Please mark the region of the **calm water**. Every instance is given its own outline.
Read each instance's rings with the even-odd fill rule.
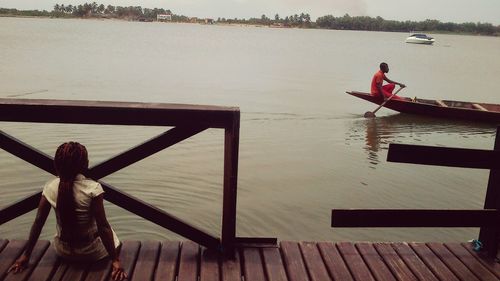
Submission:
[[[387,61],[391,67],[390,78],[409,85],[400,95],[498,103],[498,76],[500,72],[500,38],[445,35],[435,35],[437,41],[434,47],[404,44],[405,33],[280,29],[249,27],[146,23],[115,21],[0,18],[0,97],[101,100],[207,104],[239,106],[242,112],[239,169],[237,232],[239,236],[261,236],[300,240],[350,240],[461,241],[477,237],[477,229],[330,229],[331,208],[399,208],[482,209],[489,172],[472,169],[430,167],[386,162],[388,143],[403,143],[489,149],[493,147],[496,126],[471,122],[457,122],[403,115],[382,108],[374,120],[364,119],[362,114],[376,106],[344,94],[346,90],[368,90],[371,77],[381,61]],[[200,134],[104,179],[127,192],[190,222],[215,235],[220,235],[223,158],[223,131],[213,129]],[[75,139],[85,144],[89,150],[92,166],[169,128],[10,123],[0,123],[2,130],[53,156],[58,143]],[[7,205],[41,188],[51,176],[2,151],[0,155],[0,206]],[[107,212],[110,222],[122,239],[179,239],[176,235],[108,203]],[[32,212],[0,227],[0,236],[9,238],[26,237],[34,216]],[[41,236],[47,239],[56,231],[52,214]]]

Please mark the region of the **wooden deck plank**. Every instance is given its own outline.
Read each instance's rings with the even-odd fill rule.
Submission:
[[[219,255],[216,251],[203,248],[202,251],[200,261],[200,281],[220,281],[220,276],[221,276],[220,272],[219,261]]]
[[[240,248],[233,259],[224,258],[217,252],[201,249],[197,243],[187,241],[182,243],[167,241],[161,244],[156,241],[139,242],[135,241],[127,241],[123,243],[121,255],[122,265],[129,276],[129,280],[204,281],[299,281],[321,281],[340,280],[344,281],[391,280],[407,281],[428,280],[432,281],[445,280],[483,280],[487,281],[500,280],[500,264],[487,256],[472,250],[470,243],[370,243],[366,242],[358,243],[343,242],[335,244],[330,242],[281,242],[281,248]],[[48,241],[40,240],[36,245],[30,260],[30,267],[19,274],[4,275],[2,281],[101,281],[110,280],[111,263],[108,258],[93,264],[85,264],[63,261],[58,258]],[[6,270],[22,252],[26,241],[12,241],[0,240],[0,249],[4,243],[4,249],[0,251],[0,265]]]
[[[234,257],[228,258],[229,257],[224,257],[220,260],[222,261],[221,268],[222,281],[241,281],[242,279],[241,277],[242,275],[240,263],[240,257],[239,252],[236,252]]]
[[[83,280],[88,281],[103,281],[108,280],[112,270],[112,263],[111,259],[108,257],[103,259],[102,259],[92,264],[88,269],[88,273],[85,279]],[[118,248],[118,254],[122,253],[121,252],[122,246],[121,244]]]
[[[418,278],[414,275],[410,269],[403,260],[397,253],[391,245],[390,243],[373,243],[374,246],[378,253],[382,258],[389,269],[396,278],[397,280],[404,281],[418,281]]]
[[[471,243],[462,243],[462,246],[473,256],[490,271],[496,276],[500,279],[500,263],[497,262],[496,259],[490,257],[486,251],[480,252],[478,252],[474,251]]]
[[[352,275],[356,281],[369,281],[367,280],[376,281],[360,254],[356,248],[353,243],[347,242],[341,242],[337,244],[337,246],[340,253],[344,259]]]
[[[64,280],[64,275],[67,270],[69,266],[70,265],[66,262],[62,260],[61,260],[59,264],[54,273],[54,274],[50,280],[55,281],[60,281]]]
[[[87,273],[87,269],[89,268],[90,264],[91,263],[70,262],[68,262],[68,267],[62,279],[60,280],[69,281],[81,281],[86,277]]]
[[[434,281],[439,281],[437,278],[407,243],[392,243],[392,246],[412,272],[419,280]]]
[[[365,262],[369,266],[370,270],[377,280],[382,281],[396,281],[396,279],[387,266],[380,255],[376,251],[372,243],[364,242],[356,243],[355,245]]]
[[[28,280],[29,277],[40,261],[42,257],[47,249],[50,243],[46,240],[41,240],[36,242],[36,244],[33,250],[30,258],[29,263],[26,269],[20,273],[16,274],[10,273],[7,275],[3,281],[23,281]]]
[[[57,269],[60,263],[60,260],[55,251],[52,245],[50,245],[45,252],[43,256],[32,272],[29,281],[47,281],[52,280],[53,275]]]
[[[299,244],[296,242],[287,241],[283,241],[279,244],[281,245],[281,249],[283,256],[285,268],[287,272],[287,275],[290,281],[305,281],[309,279],[305,265],[300,251]]]
[[[154,277],[153,275],[155,271],[158,260],[157,261],[160,250],[160,241],[141,241],[141,247],[138,256],[133,274],[130,279],[132,280],[151,281]]]
[[[303,256],[306,267],[308,271],[309,275],[311,281],[326,281],[331,280],[330,276],[326,268],[322,257],[320,253],[316,242],[301,242],[299,245]]]
[[[158,264],[155,275],[155,281],[174,281],[177,274],[176,272],[180,254],[180,242],[176,241],[163,241],[161,249]]]
[[[354,280],[350,272],[341,255],[335,245],[331,242],[319,242],[318,245],[321,254],[325,263],[325,265],[329,273],[333,280],[352,281]]]
[[[266,281],[263,263],[261,255],[259,249],[255,248],[242,248],[240,256],[244,257],[243,258],[243,269],[245,280],[260,281]]]
[[[265,270],[268,281],[287,281],[288,279],[286,275],[286,271],[280,253],[279,248],[263,248],[262,253],[264,265]]]
[[[458,243],[445,243],[444,246],[449,250],[471,271],[481,280],[488,281],[493,281],[498,280],[497,276],[496,276],[491,272],[472,255],[462,245]]]
[[[0,239],[0,253],[8,243],[8,240],[4,239]]]
[[[112,262],[110,258],[104,258],[99,261],[92,264],[88,269],[88,273],[85,279],[83,280],[88,281],[104,281],[108,279],[111,272]]]
[[[199,245],[193,242],[189,241],[183,241],[181,247],[181,251],[180,255],[179,264],[178,281],[197,281],[198,271],[199,249]]]
[[[434,274],[438,279],[442,280],[457,281],[459,280],[449,268],[442,262],[440,258],[433,253],[425,244],[419,243],[409,243],[410,247],[416,252],[419,257],[425,264]]]
[[[15,261],[22,253],[26,244],[27,240],[12,240],[7,244],[2,252],[0,252],[0,261],[2,261],[0,264],[0,280],[4,280],[2,279],[7,275],[7,271],[10,267]]]
[[[425,243],[448,267],[460,280],[473,281],[477,281],[479,280],[460,260],[441,243]]]
[[[138,254],[141,247],[141,243],[138,241],[123,241],[122,244],[120,252],[120,259],[121,265],[124,269],[124,273],[125,271],[129,277],[133,275],[133,272],[135,268],[135,263],[137,259]],[[110,273],[107,280],[112,281],[112,277]]]

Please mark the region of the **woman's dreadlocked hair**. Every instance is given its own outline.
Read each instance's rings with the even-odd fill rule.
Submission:
[[[76,204],[73,192],[74,181],[77,175],[84,172],[88,167],[88,154],[86,148],[78,142],[67,142],[59,146],[56,152],[54,162],[55,168],[60,180],[56,205],[56,215],[61,231],[61,239],[73,245],[77,237],[76,228],[77,221],[76,212]]]

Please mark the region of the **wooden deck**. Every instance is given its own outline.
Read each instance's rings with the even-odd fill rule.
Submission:
[[[124,267],[129,275],[129,280],[199,281],[308,281],[351,280],[364,281],[377,280],[381,281],[400,280],[500,280],[500,264],[473,251],[469,243],[374,243],[362,242],[358,243],[344,242],[337,243],[325,242],[281,242],[279,247],[265,248],[241,248],[234,259],[221,258],[193,242],[159,241],[125,241],[122,248],[121,259]],[[26,240],[0,240],[0,281],[22,280],[45,281],[50,280],[85,281],[110,280],[110,261],[106,260],[93,264],[69,263],[58,259],[48,241],[39,241],[35,248],[28,269],[19,274],[6,274],[7,269],[20,254],[26,244]]]

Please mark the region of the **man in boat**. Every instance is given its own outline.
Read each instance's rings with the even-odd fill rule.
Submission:
[[[396,85],[398,85],[403,88],[406,87],[403,83],[396,82],[386,77],[385,73],[389,73],[389,67],[387,63],[383,62],[380,65],[380,71],[376,72],[372,79],[371,86],[371,94],[385,100],[392,96],[392,93]],[[395,96],[391,99],[402,99],[401,97]],[[382,85],[384,80],[390,84]]]

